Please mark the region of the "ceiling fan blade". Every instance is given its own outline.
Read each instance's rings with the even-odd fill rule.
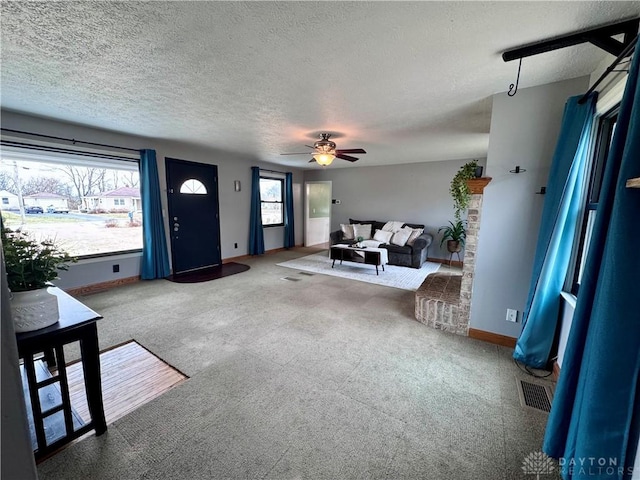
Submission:
[[[308,155],[312,153],[310,152],[301,152],[303,153],[297,152],[299,153],[282,153],[279,155]]]
[[[337,154],[336,157],[347,161],[354,162],[360,159],[358,159],[358,158],[346,155],[341,154]]]
[[[313,158],[307,163],[312,163],[316,162],[315,158]]]
[[[311,149],[314,149],[315,147],[308,145],[304,145],[307,147]]]
[[[336,154],[349,153],[355,153],[364,154],[368,153],[363,149],[360,148],[356,149],[336,149]]]

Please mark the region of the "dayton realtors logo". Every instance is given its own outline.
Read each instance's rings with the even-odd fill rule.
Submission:
[[[616,478],[622,477],[625,473],[630,477],[633,473],[633,467],[629,467],[625,468],[621,463],[618,458],[592,457],[575,457],[567,458],[561,457],[559,460],[560,470],[562,474],[574,476],[592,476],[595,478],[601,478],[605,477]]]
[[[544,453],[539,451],[530,453],[523,461],[522,469],[525,474],[532,475],[536,475],[536,480],[540,480],[540,475],[545,475],[552,474],[555,470],[555,465],[552,459]]]

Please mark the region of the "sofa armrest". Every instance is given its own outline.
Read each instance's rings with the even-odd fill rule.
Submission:
[[[330,245],[334,245],[337,243],[341,242],[343,239],[343,235],[344,235],[342,230],[336,230],[338,231],[331,232],[330,235]]]
[[[433,236],[431,234],[427,233],[423,233],[414,241],[413,248],[414,251],[419,251],[425,249],[429,247],[433,240]]]

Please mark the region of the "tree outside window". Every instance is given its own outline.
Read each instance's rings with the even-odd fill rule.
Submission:
[[[260,177],[261,212],[262,222],[263,226],[284,226],[283,213],[283,202],[284,180],[282,179],[267,177]]]

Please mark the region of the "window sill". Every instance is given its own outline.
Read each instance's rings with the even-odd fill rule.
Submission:
[[[78,264],[88,264],[102,262],[108,260],[114,260],[119,259],[141,257],[142,255],[142,250],[140,249],[138,250],[134,250],[114,252],[99,254],[82,256],[78,256]]]
[[[267,228],[280,227],[284,227],[284,224],[273,224],[271,225],[263,225],[263,228]]]
[[[569,292],[561,291],[561,296],[565,301],[568,305],[570,305],[574,310],[576,306],[577,297]]]

